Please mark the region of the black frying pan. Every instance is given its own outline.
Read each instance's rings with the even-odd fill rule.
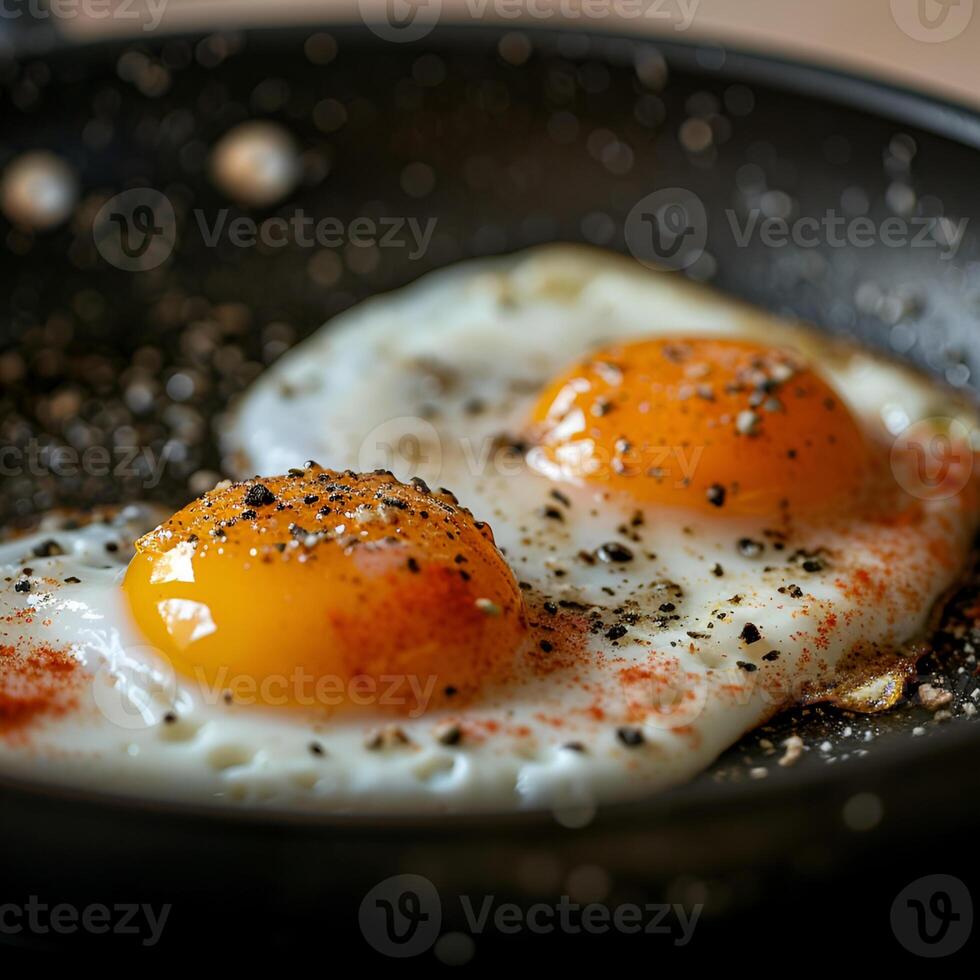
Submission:
[[[177,507],[190,497],[195,473],[222,467],[209,422],[277,352],[355,302],[453,261],[553,240],[590,240],[625,251],[624,221],[634,203],[657,188],[685,187],[707,207],[707,268],[717,286],[763,306],[856,338],[969,390],[980,364],[976,173],[980,159],[980,117],[966,109],[856,78],[770,59],[689,45],[537,31],[503,40],[503,30],[440,28],[415,43],[387,43],[365,28],[330,29],[337,56],[315,65],[303,53],[310,31],[265,31],[214,38],[159,38],[68,49],[37,33],[14,39],[14,54],[0,62],[1,166],[24,149],[50,148],[72,162],[90,199],[141,185],[166,190],[183,222],[192,207],[226,207],[203,171],[207,148],[235,123],[255,115],[278,119],[307,147],[307,181],[282,207],[350,220],[365,213],[438,218],[438,239],[420,259],[392,249],[373,267],[328,263],[331,275],[310,276],[308,250],[209,249],[185,225],[171,262],[151,273],[123,273],[100,259],[83,220],[34,239],[1,222],[0,350],[20,366],[0,389],[0,444],[80,438],[109,444],[113,426],[134,425],[141,444],[160,450],[175,428],[163,394],[151,411],[135,416],[125,399],[126,367],[152,347],[160,375],[191,362],[204,382],[182,410],[182,453],[148,491],[139,475],[119,479],[38,473],[2,478],[0,523],[18,523],[51,506],[106,503],[144,493]],[[873,720],[825,708],[781,716],[762,735],[777,743],[795,731],[811,749],[796,766],[780,768],[752,734],[695,783],[639,804],[608,807],[593,815],[365,820],[145,804],[0,782],[0,902],[172,903],[160,947],[306,948],[333,969],[344,954],[361,956],[369,968],[391,964],[373,927],[359,928],[358,908],[369,889],[393,874],[421,874],[434,884],[443,907],[440,933],[467,932],[473,941],[417,949],[422,965],[475,953],[477,963],[505,965],[525,955],[581,966],[624,952],[656,966],[667,957],[722,957],[740,970],[778,961],[770,955],[807,949],[843,960],[858,942],[880,962],[905,952],[890,924],[891,903],[905,885],[925,874],[951,873],[973,883],[968,838],[980,810],[975,760],[980,732],[960,709],[944,724],[916,705],[913,687],[903,707]],[[935,248],[776,248],[736,242],[724,211],[760,174],[804,216],[849,206],[882,221],[895,203],[895,182],[914,190],[913,214],[965,217],[972,222],[952,259]],[[458,897],[533,904],[590,892],[605,904],[704,903],[693,941],[678,948],[670,935],[471,930]],[[940,674],[963,701],[972,692],[970,585],[957,598],[922,672]],[[146,95],[117,72],[121,54],[135,50],[160,61],[170,74],[165,91]],[[194,361],[188,349],[195,322],[216,318],[226,325],[227,369]],[[139,943],[147,936],[15,933],[0,929],[0,940],[21,945]],[[700,113],[722,115],[714,150],[692,154],[677,137],[682,121]],[[421,199],[405,192],[401,173],[417,160],[433,169],[435,187]],[[613,134],[633,149],[630,167],[604,164],[597,130]],[[314,124],[314,107],[328,97],[346,106],[347,123],[326,133]],[[664,88],[643,86],[633,67],[639,52],[648,68],[660,54],[670,68]],[[68,417],[50,416],[46,399],[68,385],[81,394]]]

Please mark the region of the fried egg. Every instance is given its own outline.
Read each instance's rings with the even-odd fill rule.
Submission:
[[[828,698],[858,710],[884,710],[900,697],[935,609],[964,566],[978,522],[973,468],[977,423],[971,406],[907,368],[602,251],[559,246],[440,272],[343,315],[278,361],[232,410],[223,443],[236,476],[166,519],[139,507],[82,528],[49,528],[1,546],[0,641],[9,708],[0,708],[0,759],[7,770],[132,792],[354,812],[587,807],[608,800],[634,798],[690,779],[746,732],[789,705]]]

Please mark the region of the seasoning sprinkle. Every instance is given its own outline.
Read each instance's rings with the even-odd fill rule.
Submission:
[[[609,563],[625,563],[633,560],[633,552],[626,546],[617,542],[609,542],[600,546],[596,550],[596,556],[602,561]]]
[[[617,729],[616,735],[619,741],[625,746],[630,748],[634,748],[644,744],[645,738],[641,729],[630,726],[622,726]]]
[[[476,607],[487,616],[498,617],[502,614],[502,610],[500,606],[492,600],[487,598],[476,598],[475,603]]]
[[[276,499],[275,495],[264,485],[260,483],[255,483],[247,491],[244,498],[244,502],[247,507],[267,506],[275,503]]]
[[[719,508],[724,505],[726,497],[726,490],[721,484],[715,483],[708,487],[706,494],[708,502],[714,506]]]
[[[436,728],[435,737],[440,744],[448,746],[458,745],[462,740],[463,735],[461,727],[455,723],[446,723]]]

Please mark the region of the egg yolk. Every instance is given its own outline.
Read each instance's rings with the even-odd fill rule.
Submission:
[[[608,347],[571,368],[547,387],[532,410],[529,464],[553,478],[609,488],[642,502],[745,515],[763,515],[787,509],[808,514],[856,502],[862,495],[869,470],[869,451],[859,426],[833,389],[795,353],[742,340],[673,338],[637,341]]]
[[[177,669],[221,695],[252,703],[364,708],[416,715],[435,707],[465,703],[489,684],[506,677],[527,627],[522,595],[486,524],[477,521],[446,491],[431,491],[420,481],[404,485],[385,472],[363,475],[333,472],[312,464],[289,475],[221,486],[195,501],[139,540],[123,585],[135,620],[148,642],[166,654]]]

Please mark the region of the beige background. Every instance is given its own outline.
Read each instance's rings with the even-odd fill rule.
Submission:
[[[980,9],[980,0],[415,0],[433,10],[441,6],[441,20],[496,19],[518,27],[523,20],[551,27],[561,18],[583,27],[614,26],[640,33],[731,42],[884,77],[980,106]],[[387,2],[403,4],[406,0],[139,0],[163,11],[163,26],[236,26],[299,19],[357,21],[370,11],[382,16]],[[132,30],[131,19],[65,20],[65,30],[101,33]],[[635,13],[642,6],[645,16]]]

